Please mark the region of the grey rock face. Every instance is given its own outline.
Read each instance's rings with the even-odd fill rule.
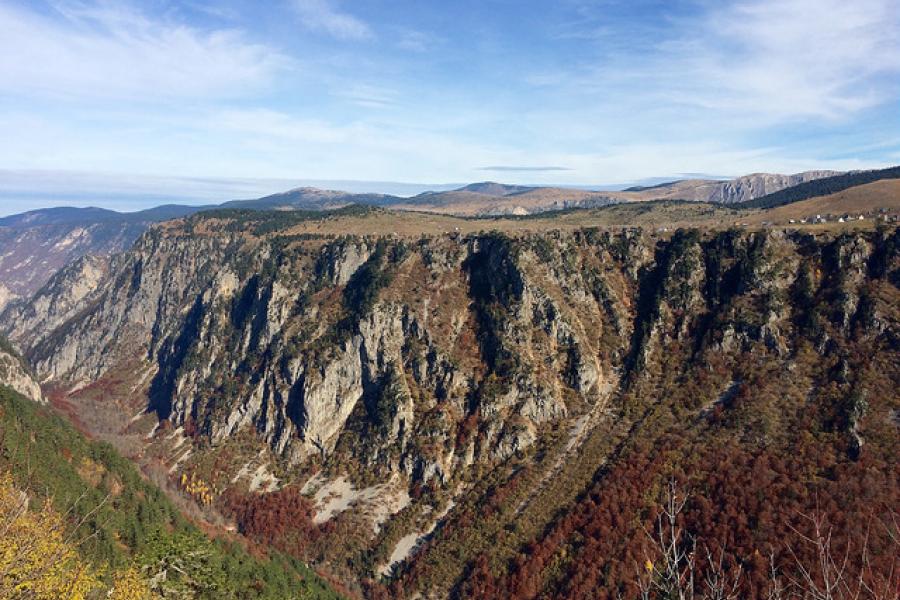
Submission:
[[[17,355],[10,345],[4,340],[0,338],[0,376],[0,384],[11,388],[20,394],[35,401],[43,403],[45,401],[40,386],[33,378],[23,359]]]
[[[27,302],[11,303],[2,317],[3,321],[9,325],[6,329],[9,338],[17,342],[29,336],[32,343],[41,335],[57,330],[67,321],[75,317],[78,310],[97,292],[102,281],[109,271],[109,259],[90,256],[85,256],[74,261],[59,272],[51,284],[45,285]]]
[[[794,316],[786,299],[793,295],[804,240],[781,234],[681,233],[663,240],[638,231],[547,233],[512,239],[499,234],[418,239],[251,238],[234,231],[203,234],[155,230],[143,235],[131,251],[109,261],[84,258],[59,273],[33,300],[6,309],[0,326],[20,345],[42,379],[81,383],[124,371],[137,362],[150,377],[146,407],[176,426],[188,425],[215,444],[247,430],[289,462],[342,460],[415,479],[444,481],[475,463],[498,462],[530,451],[544,428],[583,414],[603,400],[623,374],[644,368],[669,343],[712,345],[728,352],[761,344],[781,356],[789,353]],[[823,261],[832,256],[843,272],[844,314],[854,316],[873,243],[860,238],[822,244]]]
[[[741,202],[757,198],[803,183],[839,174],[837,171],[818,170],[789,175],[761,173],[744,176],[716,185],[708,197],[708,201],[727,204]]]

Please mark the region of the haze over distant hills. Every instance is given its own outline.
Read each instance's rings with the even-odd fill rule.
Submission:
[[[111,257],[84,256],[59,270],[37,293],[0,311],[0,330],[20,352],[0,357],[0,374],[26,392],[41,380],[50,407],[124,452],[216,536],[236,535],[320,569],[360,598],[615,598],[610,589],[629,589],[660,491],[675,477],[690,493],[684,521],[703,542],[724,550],[729,565],[749,564],[746,588],[732,597],[763,600],[773,560],[784,573],[796,561],[789,549],[803,546],[801,516],[823,508],[843,546],[871,543],[872,555],[850,567],[885,574],[893,591],[897,536],[874,521],[871,529],[853,526],[873,513],[889,520],[900,499],[896,485],[900,319],[899,179],[887,172],[841,175],[794,186],[788,202],[772,208],[666,199],[527,215],[473,218],[358,204],[330,211],[291,210],[292,203],[333,207],[348,199],[338,192],[298,190],[256,204],[287,210],[214,209],[154,226],[123,252]],[[518,202],[547,191],[485,183],[443,197]],[[102,481],[76,453],[70,463],[58,445],[28,451]],[[26,420],[15,432],[26,441],[38,425]],[[12,424],[15,405],[5,402],[0,413]],[[676,185],[626,194],[671,193]],[[41,444],[50,437],[43,427],[31,440]],[[256,587],[257,576],[229,577]],[[771,560],[755,550],[773,548]]]
[[[187,215],[196,211],[198,207],[168,205],[132,213],[124,213],[98,208],[80,208],[64,207],[32,211],[0,219],[0,308],[16,297],[31,295],[56,271],[72,260],[88,254],[107,255],[124,250],[153,223]]]
[[[630,539],[635,515],[643,515],[646,490],[672,476],[661,465],[672,463],[696,475],[699,489],[719,490],[724,463],[732,485],[714,499],[714,515],[744,511],[757,523],[784,497],[779,483],[753,488],[736,478],[759,451],[770,471],[819,493],[822,478],[813,470],[836,460],[842,477],[828,492],[861,510],[897,504],[896,487],[878,464],[896,464],[897,403],[889,391],[897,375],[897,291],[900,287],[900,167],[877,171],[786,175],[755,174],[728,181],[684,180],[612,192],[482,182],[407,197],[301,187],[259,198],[198,206],[165,205],[134,213],[60,207],[0,218],[0,416],[7,431],[32,441],[29,453],[62,469],[88,473],[85,460],[58,461],[57,450],[32,445],[57,439],[56,428],[20,416],[31,401],[11,396],[5,385],[63,415],[90,436],[112,443],[210,533],[244,540],[298,560],[269,582],[260,570],[278,568],[241,558],[242,543],[209,550],[236,554],[245,571],[221,564],[233,588],[271,591],[234,597],[284,598],[289,587],[309,591],[302,597],[333,598],[329,585],[372,600],[409,597],[520,598],[533,573],[557,590],[554,577],[604,574],[637,550],[584,551],[582,532],[616,522],[620,528],[591,540]],[[771,527],[753,545],[781,545],[794,529]],[[124,470],[111,477],[84,479],[117,492]],[[142,538],[128,534],[122,553],[143,552]],[[797,495],[787,511],[793,515],[814,506]],[[484,565],[491,555],[509,568],[493,572]],[[659,462],[642,454],[657,445],[666,457]],[[872,552],[881,570],[892,550]],[[581,587],[603,591],[605,579]],[[853,372],[866,387],[856,394]],[[604,597],[565,592],[558,597]],[[797,455],[795,464],[770,462]],[[632,576],[619,569],[620,587]]]
[[[703,179],[679,180],[649,187],[635,187],[620,191],[597,191],[578,188],[512,185],[489,181],[474,183],[451,190],[429,191],[407,198],[386,194],[362,194],[303,187],[253,200],[223,203],[222,208],[283,209],[319,210],[337,208],[352,203],[467,216],[523,215],[555,210],[584,207],[596,207],[618,202],[675,199],[709,202],[732,203],[754,199],[797,184],[840,174],[834,171],[810,171],[792,175],[757,173],[726,181]]]
[[[287,210],[329,210],[356,204],[469,217],[530,214],[567,209],[600,207],[616,203],[658,200],[682,200],[731,204],[749,201],[805,183],[835,179],[841,173],[821,170],[788,175],[758,173],[727,180],[695,179],[679,180],[651,186],[638,186],[619,191],[595,191],[575,188],[511,185],[490,181],[474,183],[448,190],[437,189],[409,197],[388,194],[354,192],[302,187],[258,198],[195,206],[169,204],[135,212],[119,212],[105,209],[63,207],[37,210],[0,218],[0,308],[14,298],[32,295],[57,269],[83,255],[108,255],[123,251],[151,224],[211,209]],[[882,171],[867,172],[877,179]]]

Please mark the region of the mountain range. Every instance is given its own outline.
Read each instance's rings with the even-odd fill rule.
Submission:
[[[616,203],[666,199],[673,199],[734,204],[758,198],[801,183],[838,177],[833,171],[810,171],[794,175],[753,174],[727,181],[704,180],[700,179],[676,181],[650,187],[632,188],[618,192],[598,192],[578,189],[508,185],[491,182],[471,184],[452,191],[426,192],[410,198],[379,194],[362,194],[312,188],[300,188],[252,200],[239,200],[204,206],[165,205],[133,213],[123,213],[97,208],[57,208],[36,210],[0,219],[0,308],[17,298],[27,297],[37,291],[55,271],[72,260],[86,254],[109,255],[125,250],[151,224],[211,209],[287,210],[328,210],[355,204],[464,216],[525,215],[564,209],[597,207]]]
[[[98,439],[108,440],[188,507],[205,530],[224,535],[234,528],[249,542],[284,552],[342,583],[350,595],[389,598],[612,598],[637,586],[633,559],[661,561],[645,535],[669,481],[685,490],[684,526],[699,544],[741,568],[741,598],[766,598],[771,559],[790,577],[808,564],[803,541],[813,534],[800,516],[822,509],[839,547],[868,543],[868,556],[847,563],[878,585],[896,554],[888,524],[900,498],[896,477],[900,400],[893,391],[900,373],[900,231],[868,221],[796,229],[732,228],[732,207],[667,200],[616,205],[527,218],[469,219],[372,207],[320,212],[224,210],[202,212],[149,229],[124,253],[108,257],[83,256],[59,271],[33,296],[4,310],[0,326],[46,389],[49,405]],[[597,226],[625,216],[628,224],[688,222],[696,227],[677,229]],[[870,518],[868,540],[851,524]]]

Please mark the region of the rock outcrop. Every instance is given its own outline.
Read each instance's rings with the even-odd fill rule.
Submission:
[[[816,170],[789,175],[764,173],[758,173],[744,176],[716,185],[706,199],[707,201],[728,204],[746,201],[761,197],[799,184],[840,174],[840,171]]]
[[[431,457],[439,472],[472,459],[500,460],[527,449],[535,440],[535,428],[570,416],[574,409],[596,401],[599,390],[624,370],[641,368],[666,338],[682,339],[695,334],[695,316],[728,301],[728,295],[751,293],[767,300],[763,312],[724,323],[710,341],[727,350],[762,339],[782,353],[789,347],[782,333],[791,317],[783,301],[795,279],[801,240],[782,234],[718,234],[707,240],[681,232],[671,239],[655,239],[643,233],[550,233],[515,239],[498,234],[417,240],[246,238],[234,233],[191,235],[157,228],[141,238],[131,251],[110,261],[85,256],[62,271],[27,304],[10,307],[3,316],[5,334],[22,347],[42,379],[90,383],[136,359],[153,371],[146,406],[174,424],[198,427],[216,443],[249,427],[277,453],[294,463],[330,457],[339,447],[386,469],[410,473],[428,471],[416,441],[426,437],[444,449]],[[872,244],[861,238],[837,242],[832,254],[843,277],[842,323],[848,328],[860,304],[855,290],[861,285]],[[477,416],[479,435],[464,439],[456,434],[464,421]],[[361,431],[381,441],[365,447],[352,437]]]
[[[5,338],[0,337],[0,385],[8,386],[20,394],[37,402],[45,402],[40,386],[33,377],[25,361]]]
[[[337,533],[366,530],[351,542],[359,552],[377,549],[387,561],[400,540],[419,532],[441,532],[436,520],[457,519],[457,530],[426,550],[431,561],[455,560],[433,597],[446,597],[448,581],[461,577],[486,534],[467,542],[452,542],[485,515],[494,535],[535,535],[597,478],[633,432],[648,426],[648,445],[666,430],[673,440],[693,426],[698,432],[730,406],[749,406],[743,380],[753,364],[798,398],[857,386],[856,400],[823,408],[833,435],[846,437],[847,453],[863,454],[878,441],[866,426],[865,416],[881,410],[852,365],[873,348],[893,353],[900,335],[896,314],[900,239],[896,230],[814,235],[795,231],[680,231],[663,235],[640,230],[455,234],[427,237],[310,235],[218,215],[152,228],[127,252],[108,260],[83,258],[59,273],[29,302],[10,306],[0,317],[0,327],[22,351],[41,379],[71,390],[101,389],[108,406],[128,405],[127,425],[154,414],[159,425],[143,441],[171,443],[157,455],[173,473],[193,473],[211,462],[224,487],[248,479],[251,473],[273,473],[266,490],[299,482],[321,505],[317,523],[338,519]],[[766,446],[781,435],[778,409],[766,404],[764,415],[741,414],[755,423],[748,443]],[[376,567],[342,554],[337,562],[365,571]],[[797,365],[795,357],[813,352],[829,358]],[[658,409],[666,415],[665,427],[647,416]],[[347,502],[329,499],[327,490],[339,488]],[[803,371],[803,384],[793,382],[792,369]],[[516,544],[502,547],[512,561]],[[684,400],[683,389],[699,390]]]

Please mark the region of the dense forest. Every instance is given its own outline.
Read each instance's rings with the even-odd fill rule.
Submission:
[[[235,539],[211,539],[185,519],[158,488],[145,481],[131,463],[117,454],[109,444],[90,441],[49,410],[0,385],[0,532],[0,598],[74,599],[111,597],[123,600],[149,598],[253,598],[277,600],[294,597],[315,598],[338,598],[318,576],[298,561],[269,549],[249,548]]]
[[[838,193],[850,188],[886,179],[895,179],[900,178],[900,167],[892,167],[887,169],[864,171],[855,171],[802,183],[761,197],[735,204],[734,208],[755,209],[766,209],[821,196]]]

